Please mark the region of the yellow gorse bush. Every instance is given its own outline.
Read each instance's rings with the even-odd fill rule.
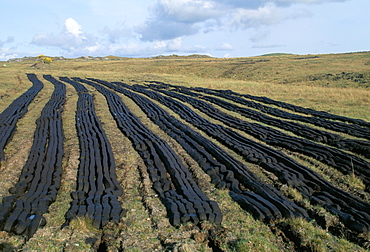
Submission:
[[[48,57],[46,57],[43,59],[44,63],[46,63],[50,64],[52,61],[52,59]]]
[[[39,60],[43,63],[45,63],[50,64],[53,60],[49,57],[47,57],[41,54],[41,55],[38,56]]]

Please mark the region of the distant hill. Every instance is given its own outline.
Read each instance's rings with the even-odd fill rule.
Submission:
[[[181,56],[174,54],[173,55],[169,55],[167,56],[161,55],[153,57],[152,58],[159,59],[163,59],[180,58],[212,58],[211,56],[207,55],[202,55],[196,54]]]
[[[268,54],[264,54],[260,56],[274,56],[289,55],[295,55],[291,53],[270,53]]]

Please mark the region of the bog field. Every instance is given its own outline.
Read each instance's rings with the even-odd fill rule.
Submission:
[[[0,63],[0,251],[369,251],[370,242],[370,52],[341,54],[312,55],[274,54],[244,58],[214,58],[203,55],[179,56],[175,55],[136,59],[111,56],[69,59],[61,57],[27,57]]]

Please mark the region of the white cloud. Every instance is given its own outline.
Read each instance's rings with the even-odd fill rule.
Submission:
[[[114,5],[117,0],[108,0],[109,4],[103,0],[88,1],[94,15],[93,21],[86,23],[86,17],[80,17],[85,21],[83,27],[73,18],[66,19],[59,32],[57,31],[35,35],[32,39],[32,43],[39,46],[57,48],[61,54],[72,57],[81,55],[102,56],[110,54],[121,56],[149,56],[170,53],[182,54],[187,53],[209,53],[213,51],[220,55],[233,51],[233,55],[242,48],[260,48],[281,47],[288,42],[276,38],[276,30],[289,23],[295,23],[306,24],[311,21],[306,18],[312,17],[316,9],[321,8],[318,4],[334,2],[342,2],[347,0],[193,0],[145,0],[144,5],[153,4],[144,12],[141,6],[136,8],[134,3],[121,3]],[[230,34],[244,34],[234,37],[243,41],[241,42],[230,39]],[[98,27],[97,33],[91,34],[93,29],[89,26]],[[106,23],[104,16],[111,15]],[[141,19],[135,19],[139,12]],[[290,33],[286,32],[289,36],[293,34],[292,29]],[[222,42],[227,39],[230,43]],[[0,41],[0,46],[5,43]],[[296,22],[299,18],[302,22]]]
[[[137,27],[136,32],[140,34],[141,40],[145,41],[168,40],[183,36],[187,36],[195,34],[200,30],[196,24],[189,24],[163,20],[158,20],[156,21],[149,21]]]
[[[348,0],[247,0],[249,1],[243,0],[214,0],[214,2],[228,6],[232,6],[238,8],[256,9],[260,7],[266,3],[272,3],[285,7],[289,6],[293,4],[319,4],[335,2],[341,2],[350,1]]]
[[[0,61],[5,61],[12,58],[16,58],[20,56],[19,55],[18,52],[11,50],[8,48],[0,48]]]
[[[62,31],[56,34],[40,34],[33,36],[32,43],[38,46],[59,48],[61,54],[67,57],[72,57],[84,55],[95,56],[113,55],[126,56],[138,56],[158,54],[179,52],[179,51],[183,50],[183,41],[182,36],[167,40],[156,40],[146,46],[140,45],[132,40],[135,39],[127,37],[129,41],[121,42],[120,39],[126,35],[130,31],[123,26],[122,25],[120,30],[119,23],[115,29],[106,28],[101,32],[108,35],[107,39],[97,37],[91,34],[88,34],[84,32],[78,22],[71,18],[70,18],[65,21]]]
[[[140,46],[137,43],[133,42],[129,42],[129,43],[122,45],[122,53],[119,55],[139,55],[143,52],[140,51],[142,50]],[[117,50],[114,50],[111,52],[115,52]]]
[[[101,32],[106,35],[108,36],[108,40],[112,43],[118,43],[121,39],[122,38],[127,37],[131,37],[135,36],[132,29],[127,26],[126,25],[124,22],[117,22],[114,28],[110,28],[107,26],[105,26]]]
[[[20,52],[13,46],[9,47],[8,46],[14,42],[15,42],[15,40],[14,36],[8,36],[6,40],[2,41],[0,39],[0,60],[3,61],[13,58],[19,57]],[[5,47],[6,45],[7,47]]]
[[[141,40],[145,41],[166,40],[184,36],[189,36],[200,33],[212,32],[216,30],[231,30],[255,28],[262,26],[270,26],[278,24],[290,19],[303,18],[313,16],[303,5],[286,7],[293,3],[321,3],[329,1],[342,1],[340,0],[268,0],[249,0],[251,1],[233,0],[229,1],[223,0],[179,0],[175,1],[167,0],[159,0],[151,9],[151,17],[147,19],[144,23],[136,27],[135,31],[141,36]]]
[[[167,47],[167,43],[164,41],[155,41],[153,47],[155,49],[162,49]]]
[[[32,43],[39,46],[54,47],[58,47],[62,49],[64,51],[69,51],[73,50],[77,48],[84,48],[93,46],[97,44],[98,40],[95,36],[87,34],[84,35],[86,36],[80,36],[76,37],[76,36],[69,33],[61,33],[56,35],[52,34],[43,34],[35,35],[32,39]]]
[[[173,51],[179,51],[182,47],[182,38],[180,37],[175,39],[174,39],[169,42],[167,46],[168,50]]]
[[[65,20],[64,26],[64,30],[58,34],[39,34],[34,36],[31,43],[40,46],[52,47],[56,47],[60,49],[62,54],[68,56],[72,56],[78,53],[87,53],[96,52],[100,48],[99,43],[99,39],[93,35],[84,33],[81,29],[81,26],[73,18],[69,18]]]
[[[149,43],[147,47],[140,51],[141,54],[154,56],[156,55],[177,54],[193,54],[202,53],[206,52],[207,48],[205,46],[199,45],[191,45],[189,46],[185,45],[184,40],[183,42],[183,37],[179,37],[171,40],[156,41],[151,43]]]
[[[216,48],[216,50],[221,51],[231,51],[233,50],[233,46],[230,44],[225,42],[223,43],[219,46]]]
[[[257,9],[244,9],[240,8],[234,11],[231,15],[230,19],[228,21],[228,25],[236,27],[248,28],[253,26],[274,24],[282,20],[283,16],[282,10],[278,9],[274,4],[270,3],[262,6]]]
[[[223,13],[213,1],[201,0],[179,0],[175,1],[167,0],[159,0],[152,10],[155,16],[160,18],[169,19],[173,21],[180,22],[189,23],[202,22],[211,18],[218,18]]]
[[[179,0],[175,1],[167,0],[159,0],[151,9],[152,16],[143,24],[137,27],[137,32],[141,35],[141,39],[145,41],[163,40],[172,39],[183,36],[187,36],[195,34],[202,30],[204,28],[209,28],[210,20],[217,20],[224,15],[224,10],[219,8],[220,6],[213,1],[201,0]]]
[[[297,3],[314,4],[318,4],[334,2],[344,2],[348,0],[272,0],[274,1],[268,0],[264,0],[263,1],[268,2],[285,3]]]
[[[275,25],[290,19],[295,19],[300,18],[311,17],[312,15],[308,10],[300,8],[281,8],[277,6],[273,3],[268,3],[256,9],[245,9],[239,8],[232,12],[226,22],[228,26],[236,28],[240,28],[244,29],[249,28],[257,28],[261,26],[270,26]]]
[[[162,53],[167,52],[174,52],[178,51],[182,49],[183,42],[182,41],[182,37],[180,37],[172,40],[166,41],[156,41],[152,43],[154,44],[147,49],[155,51]]]
[[[101,47],[101,46],[97,44],[97,45],[90,46],[86,47],[86,50],[90,52],[89,55],[91,55],[93,53],[97,52]]]
[[[79,36],[82,32],[81,30],[81,26],[72,18],[68,18],[65,22],[65,24],[66,32],[71,34],[75,36],[75,37],[79,37]]]

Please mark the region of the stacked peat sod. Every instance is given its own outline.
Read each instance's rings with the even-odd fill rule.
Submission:
[[[118,95],[96,83],[78,78],[74,78],[74,80],[88,84],[94,87],[105,96],[110,110],[119,128],[131,141],[135,149],[142,158],[145,164],[154,188],[167,210],[168,216],[171,224],[177,226],[183,223],[190,221],[196,224],[200,221],[207,220],[213,223],[219,224],[222,220],[222,215],[217,203],[209,199],[200,189],[193,179],[191,174],[174,151],[169,146],[165,141],[157,136],[142,124],[138,118],[127,108]]]
[[[326,144],[358,154],[362,155],[369,158],[370,156],[370,141],[344,138],[336,134],[321,130],[312,128],[302,124],[294,122],[281,120],[247,108],[238,106],[212,96],[206,96],[187,91],[190,89],[181,87],[180,92],[209,101],[226,109],[237,112],[245,117],[270,125],[278,127],[292,132],[295,134],[314,141]],[[259,110],[265,113],[282,118],[291,119],[293,114],[287,112],[276,108],[272,108],[255,102],[246,100],[240,97],[237,97],[222,93],[216,92],[202,88],[194,88],[194,90],[221,97]],[[351,128],[355,127],[357,132],[360,129],[363,134],[365,132],[364,138],[365,137],[370,134],[370,129],[363,128],[355,125],[340,123],[342,130],[341,132],[351,132]],[[330,124],[333,122],[321,119],[322,122],[327,121],[326,124]],[[307,117],[303,117],[306,123],[307,121]],[[295,119],[300,119],[300,117]]]
[[[245,166],[234,158],[224,150],[214,143],[167,113],[167,112],[147,98],[127,90],[128,89],[135,91],[145,91],[123,83],[111,83],[101,80],[91,79],[131,98],[146,114],[151,120],[170,136],[176,140],[199,165],[211,178],[211,182],[219,189],[229,189],[231,197],[240,204],[242,208],[248,211],[258,220],[268,222],[274,219],[281,218],[301,217],[308,218],[307,212],[283,196],[280,192],[263,182]],[[242,190],[240,184],[251,191]]]
[[[289,130],[289,123],[291,128],[292,127],[300,126],[292,132],[298,134],[306,138],[342,149],[350,151],[364,156],[370,159],[370,142],[365,140],[345,139],[339,135],[316,129],[315,130],[307,126],[301,125],[303,124],[289,122],[287,127],[285,129]],[[363,138],[370,139],[370,128],[365,127],[370,127],[370,123],[362,120],[339,116],[329,114],[331,119],[341,120],[357,124],[355,125],[333,122],[329,120],[316,118],[322,123],[316,123],[318,126],[335,124],[332,127],[337,129],[341,128],[337,131]],[[261,111],[268,114],[282,118],[301,121],[308,123],[312,117],[301,116],[290,113],[276,108],[272,108],[246,99],[219,92],[206,91],[207,93],[221,97],[247,106]],[[274,119],[271,117],[259,115],[263,113],[257,113],[255,111],[233,105],[233,109],[244,116],[249,117],[253,117],[262,122],[271,125],[275,125],[281,128],[284,128],[278,124],[285,121],[282,120]],[[219,99],[211,98],[207,96],[206,100],[213,100],[212,102],[219,104]],[[325,128],[332,129],[330,125]],[[320,115],[321,115],[321,111],[316,111]],[[309,111],[315,111],[311,109],[306,109]],[[310,112],[315,116],[316,116],[316,113]],[[326,116],[329,113],[323,112]],[[309,133],[305,134],[306,130]]]
[[[308,123],[312,120],[319,120],[318,126],[322,126],[327,125],[327,128],[359,137],[370,139],[370,129],[355,125],[340,123],[328,120],[312,117],[308,117],[290,113],[280,109],[274,108],[236,96],[231,95],[227,92],[218,92],[215,90],[197,87],[193,88],[189,88],[181,86],[176,86],[160,82],[155,84],[150,84],[151,87],[167,89],[171,87],[182,93],[203,99],[218,105],[226,109],[237,112],[245,117],[292,132],[307,139],[326,144],[358,154],[362,155],[368,158],[370,157],[370,142],[365,140],[345,139],[337,134],[317,129],[295,122],[282,120],[266,115],[267,114],[282,118]],[[333,115],[326,112],[319,111],[313,112],[313,109],[305,109],[313,115],[322,113],[331,119],[346,121],[364,126],[370,126],[370,123],[362,120]],[[216,96],[253,108],[253,109],[238,106],[215,97]],[[189,91],[191,90],[212,95],[212,97]],[[299,107],[298,113],[306,108]],[[298,106],[291,105],[293,108]],[[263,111],[262,113],[255,110]]]
[[[17,122],[27,111],[28,106],[35,97],[43,87],[43,83],[37,79],[36,75],[32,74],[27,74],[28,79],[32,82],[32,86],[24,93],[12,102],[0,115],[0,161],[5,161],[4,150],[5,146],[8,142],[13,134],[16,127]]]
[[[244,97],[248,99],[257,101],[263,103],[276,106],[296,112],[304,114],[311,115],[316,117],[345,122],[355,124],[366,127],[370,127],[370,122],[365,121],[360,119],[356,119],[338,115],[333,114],[323,111],[319,111],[312,109],[299,106],[283,102],[274,100],[267,97],[254,96],[249,94],[242,94],[229,90],[223,90],[211,89],[199,87],[194,87],[190,89],[205,93],[216,92],[224,95],[228,95],[228,99],[233,100],[233,97]],[[171,87],[176,88],[181,87],[177,85],[173,85],[161,82],[155,81],[146,81],[147,83],[151,83],[167,88]],[[260,106],[257,104],[249,103],[250,107]],[[265,107],[268,110],[273,108],[270,107]],[[239,102],[236,99],[235,102]],[[259,109],[258,107],[254,108]],[[268,111],[265,112],[268,113]]]
[[[175,97],[187,102],[196,108],[207,114],[208,116],[221,121],[228,126],[234,128],[241,130],[270,145],[281,147],[291,151],[300,153],[309,156],[334,168],[345,174],[354,174],[362,179],[366,187],[365,191],[370,191],[370,163],[361,158],[338,149],[323,145],[304,139],[288,135],[278,130],[255,123],[250,123],[237,118],[222,112],[206,102],[190,97],[178,94],[170,93]],[[234,111],[237,106],[234,105],[213,97],[205,96],[200,96],[200,98],[213,102],[222,107]],[[279,121],[281,121],[281,128],[288,129],[289,125],[293,125],[295,123],[278,120],[275,125],[279,127]],[[192,96],[199,96],[195,93],[181,88],[176,90]],[[255,111],[250,111],[249,115],[252,119],[254,114],[261,114],[259,118],[263,118],[263,114]],[[245,111],[244,108],[239,107],[239,111]],[[283,122],[285,122],[286,127],[282,127]],[[368,145],[370,148],[370,143],[364,140]],[[275,120],[272,117],[270,121]],[[298,134],[297,130],[293,132]]]
[[[347,122],[355,124],[366,127],[370,127],[370,122],[369,122],[359,119],[350,118],[333,114],[323,111],[318,111],[313,109],[307,108],[302,107],[287,103],[279,101],[274,100],[266,97],[262,97],[245,94],[241,94],[228,90],[213,90],[221,93],[228,94],[236,96],[244,97],[249,99],[258,101],[263,103],[277,106],[283,108],[288,109],[292,111],[301,113],[314,116],[316,117],[328,119],[332,120],[336,120],[344,122]]]
[[[308,199],[314,204],[318,204],[322,206],[330,212],[338,216],[345,226],[349,229],[357,233],[369,232],[370,228],[370,204],[369,204],[334,186],[323,178],[317,173],[306,167],[279,151],[251,140],[224,126],[212,123],[200,116],[184,104],[166,96],[156,94],[150,97],[160,102],[178,114],[186,121],[241,155],[248,161],[257,164],[263,168],[275,174],[281,182],[297,189],[304,197]],[[172,92],[162,91],[171,96],[180,97],[182,96]]]
[[[45,106],[36,122],[37,126],[34,135],[34,139],[28,159],[22,170],[18,182],[8,191],[14,195],[4,197],[0,206],[0,229],[6,231],[24,235],[28,240],[39,228],[47,223],[42,215],[48,212],[49,205],[55,201],[60,185],[62,170],[63,144],[62,112],[65,99],[66,89],[64,84],[60,83],[53,83],[55,88],[50,99]],[[32,77],[34,81],[36,77]]]
[[[80,161],[78,170],[77,185],[76,191],[71,192],[72,200],[70,208],[66,214],[66,224],[76,217],[81,217],[86,216],[92,219],[94,227],[99,228],[106,225],[110,221],[118,223],[121,217],[125,212],[122,208],[120,203],[117,198],[122,195],[123,191],[117,180],[116,173],[116,167],[112,150],[101,124],[96,114],[92,96],[82,84],[72,81],[67,78],[60,79],[71,84],[77,92],[79,97],[77,102],[76,115],[76,128],[80,146]],[[59,82],[53,78],[52,82]]]

